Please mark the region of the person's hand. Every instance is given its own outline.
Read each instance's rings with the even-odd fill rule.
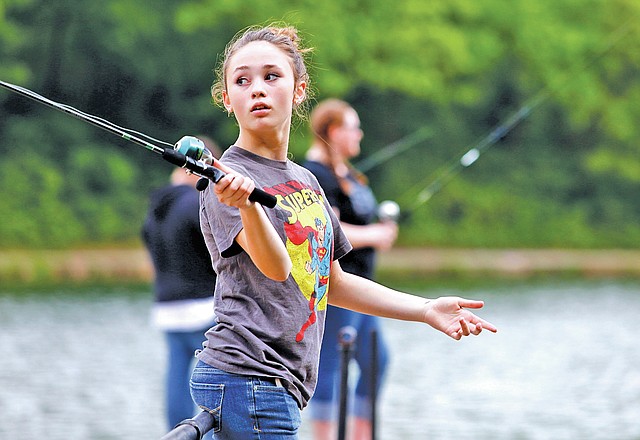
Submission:
[[[252,207],[254,203],[248,200],[249,196],[255,188],[255,184],[253,180],[247,177],[241,175],[233,171],[229,171],[222,179],[215,184],[214,191],[219,201],[229,206],[240,208]]]
[[[434,328],[457,340],[461,339],[463,336],[476,335],[480,334],[484,328],[494,333],[498,330],[493,324],[477,316],[467,309],[478,309],[483,307],[483,301],[469,300],[457,297],[441,297],[436,299],[428,301],[425,305],[425,322]]]
[[[385,251],[390,249],[396,241],[398,233],[398,224],[392,221],[383,221],[385,222],[375,223],[368,226],[368,232],[373,240],[374,248],[380,251]]]

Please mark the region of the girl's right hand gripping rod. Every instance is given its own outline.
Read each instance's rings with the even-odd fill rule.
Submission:
[[[162,154],[163,158],[173,164],[185,168],[202,177],[197,183],[196,188],[201,191],[207,187],[209,179],[216,184],[226,173],[219,168],[224,168],[224,165],[217,161],[201,140],[191,136],[185,136],[176,143],[173,150],[166,148]],[[273,195],[267,193],[259,188],[255,188],[249,197],[250,201],[258,203],[270,208],[275,207],[277,200]]]

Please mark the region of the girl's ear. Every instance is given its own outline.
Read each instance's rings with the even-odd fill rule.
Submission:
[[[233,111],[228,94],[224,89],[222,92],[222,96],[223,104],[228,114],[231,114]]]
[[[293,102],[294,106],[297,106],[301,104],[305,100],[306,96],[306,82],[302,81],[296,86],[296,87],[294,91]]]

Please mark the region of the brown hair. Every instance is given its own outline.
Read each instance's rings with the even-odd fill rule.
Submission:
[[[252,42],[261,41],[269,42],[280,49],[289,56],[294,76],[295,86],[304,80],[307,84],[305,100],[294,106],[294,111],[301,119],[305,118],[306,103],[311,92],[309,85],[310,80],[305,63],[305,55],[311,52],[312,48],[303,48],[297,30],[291,26],[278,26],[273,24],[268,26],[253,26],[239,32],[226,46],[223,57],[216,69],[216,80],[211,88],[211,92],[214,103],[222,106],[222,92],[227,89],[226,78],[226,70],[229,59],[241,48]]]
[[[346,176],[341,176],[337,171],[340,161],[334,153],[328,139],[328,134],[331,127],[338,127],[344,125],[345,118],[345,114],[350,111],[355,111],[351,105],[341,99],[330,98],[319,103],[313,110],[310,117],[310,127],[317,144],[321,145],[325,149],[325,154],[329,159],[329,167],[335,176],[343,192],[349,194],[351,190],[351,185]],[[360,183],[367,184],[368,180],[364,174],[357,170],[347,161],[345,162],[351,173]]]

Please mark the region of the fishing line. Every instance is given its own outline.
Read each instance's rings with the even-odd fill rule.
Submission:
[[[406,199],[408,195],[417,191],[417,195],[410,198],[414,201],[407,208],[403,209],[402,218],[410,217],[416,210],[428,201],[460,172],[475,163],[484,152],[506,135],[518,124],[531,114],[533,110],[547,100],[551,95],[552,87],[547,86],[508,117],[506,121],[495,128],[475,145],[467,150],[462,156],[457,157],[445,166],[441,167],[439,171],[430,175],[415,185],[401,196],[399,200]],[[612,32],[600,51],[581,67],[584,71],[601,58],[627,34],[632,20],[630,19]],[[572,78],[568,74],[556,90],[563,87]],[[429,182],[426,186],[423,182]],[[434,179],[433,174],[437,174]]]
[[[113,127],[129,134],[138,135],[147,139],[147,140],[168,146],[173,147],[173,145],[167,142],[154,138],[143,133],[135,130],[130,129],[117,125],[97,116],[89,114],[70,106],[63,104],[59,104],[70,111],[75,111],[81,114],[85,117],[107,124],[109,124]]]
[[[24,87],[0,81],[0,85],[8,89],[31,99],[49,106],[55,109],[97,126],[128,140],[132,141],[150,150],[161,154],[164,149],[151,144],[141,139],[136,138],[135,133],[149,140],[169,146],[173,147],[173,145],[138,132],[121,127],[109,121],[79,110],[71,106],[54,101]]]
[[[154,138],[142,133],[121,127],[105,119],[86,113],[66,104],[62,104],[47,98],[29,89],[2,81],[0,81],[0,86],[31,99],[96,126],[162,156],[163,159],[177,166],[182,167],[203,178],[198,184],[198,190],[204,189],[209,180],[216,183],[231,170],[214,158],[210,151],[206,148],[201,140],[191,136],[184,136],[175,145]],[[249,200],[271,208],[275,206],[277,201],[275,197],[256,187],[249,196]],[[154,142],[167,146],[162,148],[150,142]]]

